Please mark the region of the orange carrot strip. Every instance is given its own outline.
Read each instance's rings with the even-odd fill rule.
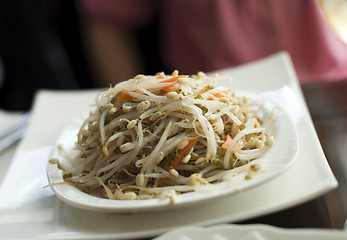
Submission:
[[[161,83],[171,83],[169,82],[173,83],[177,81],[177,79],[184,77],[188,77],[190,75],[179,75],[174,77],[158,82]]]
[[[117,98],[116,102],[119,103],[128,99],[129,99],[133,98],[126,92],[125,92],[121,94],[117,97]]]
[[[230,97],[226,95],[228,94],[224,92],[218,92],[216,93],[211,94],[216,98],[220,98],[225,97],[229,99],[230,101]],[[211,97],[206,100],[215,100],[213,99],[215,98]]]
[[[181,161],[184,156],[195,146],[198,141],[200,137],[201,136],[197,136],[197,137],[193,139],[177,154],[175,158],[172,162],[169,167],[169,171],[171,169],[175,169],[177,166]],[[166,178],[161,178],[159,181],[158,186],[162,186],[164,182],[165,182],[167,178],[165,177]]]
[[[222,146],[222,148],[226,149],[232,144],[233,140],[229,134],[226,136],[226,139]]]
[[[200,137],[201,136],[197,136],[197,137],[193,139],[177,154],[175,158],[171,164],[169,168],[171,169],[175,169],[179,163],[180,163],[182,158],[195,146],[198,141]]]
[[[161,89],[164,90],[166,92],[170,92],[174,91],[178,93],[179,93],[179,89],[176,87],[172,85],[168,86],[166,86]]]
[[[107,147],[107,150],[109,150],[117,143],[117,139],[116,139],[112,141],[111,141]]]
[[[218,98],[225,97],[225,95],[226,94],[222,93],[216,92],[218,93],[215,93],[212,95]]]
[[[178,79],[182,77],[187,77],[190,75],[179,75],[174,77],[158,82],[161,83],[172,83],[174,84],[177,80]],[[128,99],[129,99],[133,98],[126,92],[123,93],[118,96],[118,97],[116,102],[119,103]],[[176,91],[170,87],[173,87],[171,86],[166,86],[162,88],[164,89],[163,90],[167,92],[174,91]],[[159,75],[155,78],[159,79],[163,79],[163,77]]]
[[[188,75],[178,75],[178,76],[167,79],[159,82],[160,83],[170,83],[174,84],[177,80],[178,79],[182,77],[188,77]],[[166,86],[162,88],[164,91],[168,92],[177,91],[175,92],[179,93],[179,90],[173,86],[171,85],[167,86]]]

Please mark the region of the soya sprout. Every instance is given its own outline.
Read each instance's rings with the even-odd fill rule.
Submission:
[[[201,186],[219,183],[224,180],[230,171],[245,165],[260,157],[273,143],[275,139],[267,133],[264,127],[266,119],[260,119],[255,110],[248,105],[252,100],[248,97],[239,97],[230,89],[218,86],[218,81],[223,78],[217,74],[209,76],[202,72],[194,76],[180,75],[179,71],[174,71],[171,76],[160,73],[154,76],[138,75],[134,78],[127,81],[121,82],[114,87],[100,93],[96,98],[96,109],[83,123],[78,134],[76,149],[81,153],[73,160],[73,168],[64,170],[65,180],[79,188],[102,193],[104,197],[120,200],[131,200],[166,197],[175,203],[176,195],[199,190]],[[257,165],[250,170],[256,173],[261,166]]]

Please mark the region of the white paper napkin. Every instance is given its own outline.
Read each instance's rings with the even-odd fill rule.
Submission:
[[[26,150],[27,149],[22,149],[16,153],[8,170],[0,186],[0,210],[7,209],[17,208],[29,203],[35,202],[35,201],[44,197],[53,195],[52,189],[44,187],[48,185],[46,174],[46,169],[49,157],[51,153],[53,146],[44,146],[39,148]]]

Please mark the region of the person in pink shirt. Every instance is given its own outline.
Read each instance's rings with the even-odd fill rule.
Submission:
[[[159,20],[159,46],[161,57],[166,68],[170,71],[176,69],[183,73],[193,74],[199,71],[207,72],[239,65],[261,59],[279,51],[287,51],[290,55],[294,64],[300,83],[304,84],[317,81],[334,81],[347,78],[347,45],[333,31],[324,18],[317,0],[168,0],[156,1],[146,0],[82,0],[81,9],[86,20],[91,54],[102,73],[104,84],[113,83],[132,77],[141,71],[136,44],[132,43],[129,33],[148,24],[156,16]]]

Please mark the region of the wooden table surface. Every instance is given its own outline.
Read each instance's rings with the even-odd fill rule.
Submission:
[[[302,90],[304,94],[316,131],[329,164],[339,184],[337,188],[321,197],[295,207],[284,210],[279,212],[243,222],[241,223],[263,223],[286,228],[326,228],[343,229],[347,215],[347,80],[330,83],[318,83],[302,86]]]
[[[332,226],[334,228],[342,228],[347,217],[347,80],[346,80],[334,83],[325,83],[308,85],[303,87],[303,91],[319,138],[327,159],[339,183],[339,187],[324,196]]]

